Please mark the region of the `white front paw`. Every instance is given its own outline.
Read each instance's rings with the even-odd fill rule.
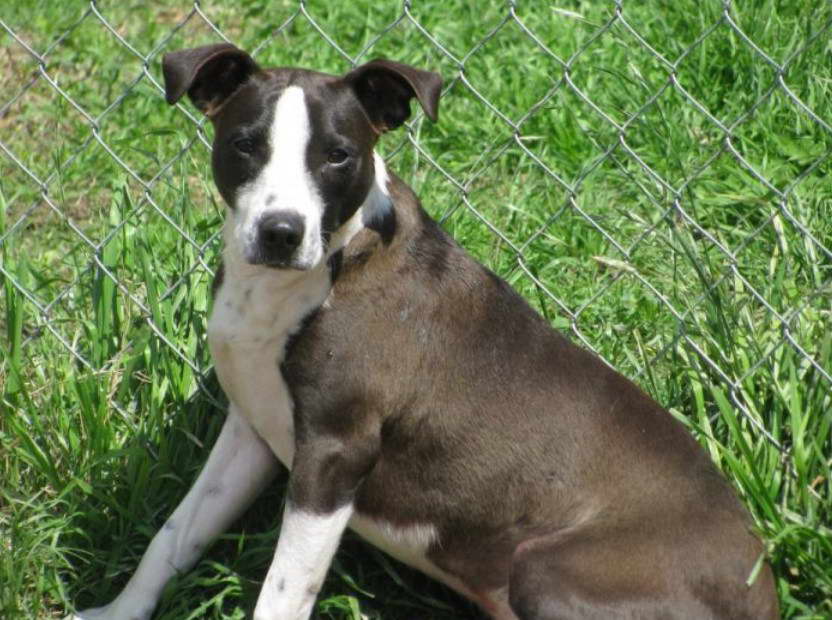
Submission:
[[[110,604],[102,607],[86,609],[70,614],[63,619],[66,620],[148,620],[152,612],[148,611],[132,612],[125,612],[119,609],[114,609],[114,605]]]
[[[103,606],[105,607],[94,608],[78,611],[65,617],[64,620],[107,620],[112,617],[109,612],[109,606]]]

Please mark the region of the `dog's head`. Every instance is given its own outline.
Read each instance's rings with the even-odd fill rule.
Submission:
[[[340,77],[290,67],[262,70],[248,54],[229,44],[219,44],[165,54],[163,65],[167,103],[174,104],[187,93],[193,104],[212,120],[215,131],[212,162],[216,185],[231,211],[231,238],[226,241],[235,245],[245,263],[302,270],[316,266],[325,258],[329,237],[347,222],[375,189],[376,175],[373,148],[380,134],[401,125],[410,115],[410,99],[416,97],[430,119],[436,120],[441,81],[439,75],[387,60],[373,60]]]

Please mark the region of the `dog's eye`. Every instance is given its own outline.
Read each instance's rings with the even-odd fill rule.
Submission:
[[[233,143],[235,149],[240,152],[246,154],[250,154],[254,152],[255,148],[255,144],[253,139],[249,138],[237,138]]]
[[[336,148],[329,151],[328,156],[328,163],[336,165],[345,163],[349,157],[349,154],[344,149]]]

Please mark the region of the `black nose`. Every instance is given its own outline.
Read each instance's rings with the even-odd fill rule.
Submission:
[[[305,228],[302,218],[296,213],[283,211],[266,214],[261,218],[258,225],[258,250],[256,263],[281,265],[288,263],[302,242]]]

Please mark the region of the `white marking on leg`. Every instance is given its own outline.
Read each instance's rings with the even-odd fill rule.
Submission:
[[[435,527],[430,524],[414,524],[402,526],[391,523],[387,521],[374,519],[355,514],[349,524],[351,528],[360,533],[372,531],[393,547],[409,550],[423,554],[427,552],[431,545],[439,540],[439,536]]]
[[[276,551],[258,600],[254,616],[255,620],[306,620],[310,615],[317,595],[323,582],[344,530],[353,512],[353,506],[348,504],[328,514],[317,514],[298,509],[287,501]]]
[[[232,239],[226,238],[226,245],[233,244],[242,255],[251,258],[257,239],[257,226],[260,219],[266,212],[287,211],[299,214],[304,221],[305,229],[304,237],[292,264],[299,269],[308,269],[319,263],[323,257],[323,245],[321,235],[321,222],[324,210],[324,205],[316,184],[306,165],[306,151],[311,135],[309,116],[304,93],[300,87],[289,86],[277,101],[269,134],[270,158],[256,178],[239,189],[231,217],[234,221]]]
[[[122,591],[113,602],[104,607],[81,612],[75,617],[114,620],[134,619],[142,620],[150,617],[164,587],[171,577],[190,568],[197,560],[206,546],[246,509],[251,502],[272,479],[277,467],[277,462],[270,448],[241,416],[231,409],[205,465],[194,484],[163,527],[153,538],[136,571]]]
[[[441,546],[442,542],[436,527],[428,523],[420,523],[404,526],[398,526],[384,520],[374,519],[356,512],[349,522],[349,527],[368,542],[400,561],[419,570],[450,587],[471,600],[479,601],[480,597],[457,577],[446,572],[434,564],[429,558],[427,554],[431,546],[435,544]]]

